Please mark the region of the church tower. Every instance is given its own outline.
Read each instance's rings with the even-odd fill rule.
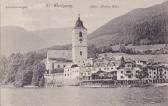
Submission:
[[[85,64],[86,59],[87,61],[87,30],[84,26],[82,20],[81,21],[80,16],[78,16],[78,18],[76,22],[75,27],[73,28],[72,43],[72,54],[73,62],[79,65],[80,66],[86,65]]]

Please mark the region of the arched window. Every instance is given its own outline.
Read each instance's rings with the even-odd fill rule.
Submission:
[[[79,39],[79,40],[81,44],[83,40],[81,39]]]
[[[60,68],[60,65],[57,65],[57,68]]]
[[[80,51],[80,56],[82,56],[82,51]]]
[[[82,37],[82,32],[79,32],[79,37]]]

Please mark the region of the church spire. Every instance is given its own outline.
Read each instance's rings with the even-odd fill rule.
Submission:
[[[75,25],[75,28],[82,28],[86,29],[83,24],[82,20],[80,18],[80,14],[78,14],[78,18]]]

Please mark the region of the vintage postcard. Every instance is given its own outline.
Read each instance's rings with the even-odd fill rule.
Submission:
[[[168,106],[168,0],[1,0],[0,3],[0,85],[0,106]]]

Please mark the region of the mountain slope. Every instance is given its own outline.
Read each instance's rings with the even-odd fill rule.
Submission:
[[[41,30],[32,31],[30,32],[21,27],[13,26],[6,26],[0,28],[1,30],[1,49],[2,54],[9,55],[12,53],[17,52],[27,52],[36,50],[44,48],[47,48],[56,45],[64,45],[69,44],[71,43],[72,29],[73,28],[53,28]],[[61,48],[61,46],[57,46],[56,48]]]
[[[6,27],[2,27],[0,28],[1,30],[1,47],[2,51],[1,49],[2,54],[8,55],[14,52],[26,52],[31,51],[37,49],[43,48],[45,47],[47,43],[43,40],[37,36],[36,36],[31,33],[20,27],[12,26],[8,26]]]
[[[113,45],[121,43],[131,43],[139,45],[140,44],[154,44],[167,43],[168,41],[168,16],[168,2],[166,2],[159,5],[156,5],[148,8],[136,9],[122,16],[116,18],[110,21],[106,24],[99,28],[95,31],[89,35],[89,44],[94,44],[98,46],[111,45]]]
[[[49,46],[58,45],[62,45],[71,43],[72,29],[73,28],[49,28],[51,29],[46,29],[42,30],[32,31],[33,34],[36,35],[47,42],[48,42]]]

